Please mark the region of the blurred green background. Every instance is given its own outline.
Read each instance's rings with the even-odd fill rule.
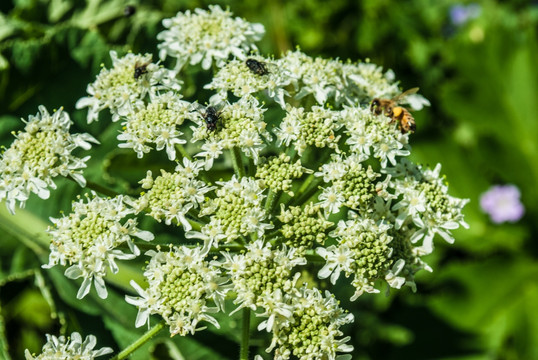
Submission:
[[[94,164],[101,164],[89,177],[126,192],[130,189],[129,178],[141,178],[145,171],[119,162],[120,152],[102,159],[115,144],[116,130],[103,121],[87,126],[84,112],[74,110],[76,100],[85,95],[86,84],[94,80],[101,63],[110,64],[108,50],[150,52],[157,56],[155,35],[162,30],[161,20],[178,12],[217,3],[251,22],[261,22],[268,32],[260,44],[261,53],[277,55],[298,45],[309,55],[356,60],[367,58],[386,69],[393,69],[403,89],[419,86],[432,105],[414,114],[418,131],[411,136],[412,160],[433,166],[440,161],[452,196],[472,199],[464,211],[471,229],[455,231],[456,244],[448,245],[438,238],[436,251],[426,259],[435,272],[418,274],[418,293],[403,290],[388,297],[366,294],[353,304],[341,295],[342,305],[354,313],[357,321],[345,330],[356,350],[353,359],[538,359],[538,248],[537,241],[538,185],[538,1],[481,1],[472,3],[447,0],[388,1],[306,0],[192,1],[160,0],[143,1],[105,0],[1,0],[0,5],[0,145],[8,146],[13,138],[11,132],[22,127],[19,119],[36,113],[39,103],[51,109],[63,106],[75,121],[74,132],[88,132],[113,145],[99,147],[93,154]],[[76,286],[63,277],[61,268],[42,272],[39,261],[47,262],[46,247],[35,248],[39,231],[46,227],[47,216],[58,217],[58,210],[69,210],[72,196],[80,191],[74,185],[59,183],[61,192],[48,201],[31,201],[14,223],[2,209],[0,220],[0,307],[0,359],[19,359],[26,347],[38,352],[47,333],[57,334],[61,329],[97,335],[99,346],[122,348],[143,331],[133,329],[136,310],[117,312],[122,291],[112,292],[106,303],[91,297],[83,302],[75,301]],[[207,330],[191,338],[170,340],[165,333],[148,346],[156,359],[167,359],[175,346],[190,358],[233,359],[237,353],[233,329]],[[479,198],[491,185],[510,183],[519,187],[526,213],[518,223],[494,225],[480,209]],[[467,19],[453,18],[456,7],[475,10]],[[137,11],[131,16],[123,15],[126,5],[134,5]],[[147,359],[148,348],[141,350],[135,358]],[[42,219],[39,224],[31,219],[32,213]],[[118,175],[125,180],[111,180]]]

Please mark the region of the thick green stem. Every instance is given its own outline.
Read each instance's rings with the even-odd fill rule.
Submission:
[[[279,197],[280,193],[281,192],[274,192],[273,190],[269,189],[265,204],[265,209],[268,215],[270,215],[272,212],[274,208],[275,204]]]
[[[192,229],[196,231],[200,231],[203,225],[203,224],[197,221],[187,218],[187,220],[192,227]]]
[[[150,329],[143,335],[137,340],[122,351],[119,354],[109,360],[121,360],[125,359],[132,353],[147,342],[161,330],[166,326],[164,320]]]
[[[91,189],[104,195],[112,197],[115,197],[120,194],[114,191],[104,187],[96,183],[89,181],[87,181],[86,186],[86,187]]]
[[[301,196],[306,190],[310,185],[312,182],[316,177],[314,174],[310,174],[305,180],[295,194],[295,197]]]
[[[236,146],[229,150],[232,156],[232,160],[235,174],[236,174],[238,178],[244,177],[245,175],[245,171],[240,151]]]
[[[248,175],[252,177],[254,177],[255,176],[257,167],[256,166],[254,163],[254,159],[250,157],[248,157],[248,166],[247,164],[248,171]]]
[[[190,155],[186,150],[181,144],[175,144],[175,148],[179,151],[182,156],[187,158],[188,159],[192,161],[192,157]]]
[[[246,307],[242,309],[242,335],[240,351],[240,360],[248,360],[249,351],[250,331],[250,316],[251,310]]]
[[[317,177],[311,174],[305,181],[301,187],[292,199],[291,203],[295,205],[304,203],[307,200],[314,195],[315,192],[318,191],[318,186],[322,179],[321,177]]]

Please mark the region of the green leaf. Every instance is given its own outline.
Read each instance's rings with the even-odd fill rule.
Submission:
[[[106,43],[105,39],[96,31],[89,31],[84,34],[80,40],[78,36],[68,34],[71,46],[71,55],[82,67],[86,68],[90,67],[96,70],[99,66],[108,56],[109,47]],[[76,45],[72,43],[76,41]]]
[[[538,335],[538,319],[535,315],[538,311],[538,265],[532,261],[520,258],[516,261],[498,258],[494,258],[475,263],[456,263],[445,267],[433,281],[445,291],[438,291],[436,295],[430,296],[428,302],[434,311],[456,327],[481,334],[484,340],[484,347],[493,354],[497,354],[496,358],[506,358],[502,354],[513,351],[524,358],[535,358],[538,350],[535,340]]]

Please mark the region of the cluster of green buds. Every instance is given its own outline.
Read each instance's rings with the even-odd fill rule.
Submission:
[[[98,121],[100,112],[110,111],[112,120],[122,122],[117,146],[132,150],[139,159],[152,151],[164,151],[172,166],[155,175],[150,171],[140,180],[139,196],[106,198],[93,193],[87,203],[74,202],[72,214],[53,220],[50,266],[69,265],[66,276],[85,280],[79,297],[87,295],[93,281],[101,297],[106,296],[106,274],[119,271],[114,259],[127,261],[143,255],[149,258],[144,273],[146,284],[131,282],[136,296],[128,295],[126,301],[139,309],[136,327],[148,323],[151,315],[163,318],[172,335],[184,336],[205,329],[198,325],[219,326],[215,312],[231,314],[239,310],[248,321],[252,312],[261,320],[257,331],[268,333],[267,350],[276,359],[349,359],[353,350],[341,327],[354,321],[353,316],[340,306],[330,287],[337,282],[352,289],[352,302],[365,293],[378,293],[382,289],[416,288],[414,276],[421,269],[431,270],[421,257],[432,252],[435,234],[452,243],[451,229],[466,225],[461,211],[467,200],[450,197],[439,165],[432,170],[409,162],[411,132],[404,133],[393,119],[368,109],[373,98],[392,98],[401,92],[392,73],[368,62],[357,62],[311,57],[297,49],[277,57],[258,54],[254,43],[263,35],[263,25],[248,23],[215,5],[206,10],[182,13],[162,22],[167,29],[158,36],[161,62],[152,62],[152,55],[111,54],[112,67],[102,69],[95,82],[88,86],[88,96],[78,100],[77,108],[88,108],[88,122]],[[214,92],[210,98],[187,98],[181,87],[185,69],[190,66],[200,71],[213,71],[210,83],[196,85]],[[160,236],[140,229],[134,217],[143,215],[172,228],[176,235],[165,252],[151,242]],[[6,165],[9,159],[4,154],[0,198],[7,198],[10,209],[14,208],[12,199],[26,199],[7,194]],[[428,101],[415,93],[404,100],[416,111]],[[246,328],[240,358],[247,359],[249,321],[243,322]],[[151,249],[140,255],[137,245],[141,239]],[[173,71],[164,68],[166,58],[175,58]],[[127,255],[116,248],[125,242],[131,250]],[[311,272],[311,281],[300,281],[303,272]]]

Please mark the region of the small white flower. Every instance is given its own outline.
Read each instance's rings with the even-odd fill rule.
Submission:
[[[205,252],[209,251],[211,247],[219,247],[219,241],[224,239],[227,237],[221,224],[221,220],[213,218],[211,222],[203,227],[200,232],[196,231],[187,231],[185,235],[187,239],[188,238],[194,238],[199,239],[204,241],[203,250]]]
[[[322,165],[320,172],[316,172],[314,176],[323,176],[323,180],[326,182],[330,182],[341,178],[345,176],[347,168],[343,162],[339,161],[332,161]]]
[[[396,139],[387,137],[373,144],[373,156],[380,159],[381,166],[384,168],[387,164],[387,159],[392,165],[396,165],[396,156],[408,156],[410,153],[410,151],[404,148],[404,144]]]
[[[352,265],[355,261],[353,253],[347,246],[343,246],[337,247],[332,245],[327,248],[317,248],[316,251],[326,262],[323,268],[319,270],[318,275],[319,279],[324,279],[330,277],[331,284],[335,284],[340,275],[341,271],[348,272],[348,273],[352,271]]]
[[[344,196],[333,186],[330,186],[323,189],[322,193],[319,195],[318,199],[320,200],[318,204],[324,209],[326,214],[333,214],[338,213],[345,200]]]

